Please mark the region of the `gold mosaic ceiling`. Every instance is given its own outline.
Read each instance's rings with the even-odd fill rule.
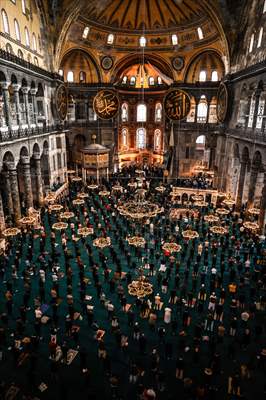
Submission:
[[[82,17],[91,25],[98,26],[107,30],[113,29],[115,31],[128,31],[136,33],[140,33],[144,31],[148,32],[152,32],[176,29],[178,27],[193,25],[206,15],[203,4],[198,0],[107,0],[103,1],[99,0],[96,5],[90,1],[87,7],[82,12]]]

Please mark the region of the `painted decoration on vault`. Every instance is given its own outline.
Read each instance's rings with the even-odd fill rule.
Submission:
[[[228,106],[228,91],[226,86],[222,81],[221,83],[218,90],[217,101],[217,106],[216,110],[217,114],[217,118],[219,122],[224,122],[226,117]]]
[[[104,89],[104,90],[99,91],[95,97],[93,103],[93,107],[95,112],[99,117],[99,118],[107,120],[108,119],[114,118],[117,114],[119,109],[119,101],[118,97],[114,91]]]
[[[67,90],[64,84],[60,84],[57,88],[55,94],[55,104],[58,117],[61,121],[65,120],[67,116],[68,106],[68,95]]]
[[[176,121],[184,119],[188,115],[190,111],[191,103],[189,95],[185,92],[181,90],[177,89],[174,89],[167,93],[164,100],[164,109],[166,114],[168,118],[174,121]]]

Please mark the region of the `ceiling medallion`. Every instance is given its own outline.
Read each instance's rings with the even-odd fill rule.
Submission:
[[[98,116],[100,118],[106,120],[113,118],[117,115],[119,108],[119,100],[117,94],[113,91],[104,89],[104,90],[99,91],[95,97],[94,98],[93,104],[93,108],[95,112]]]
[[[113,61],[112,57],[108,56],[104,56],[101,60],[101,65],[103,69],[107,71],[111,69],[113,65]]]
[[[228,90],[226,85],[224,84],[226,83],[221,82],[221,83],[218,90],[217,99],[217,106],[216,110],[217,114],[217,118],[220,123],[224,122],[226,118],[228,107]]]
[[[173,68],[177,71],[181,71],[183,69],[184,65],[184,58],[180,56],[176,57],[172,59],[172,64]]]
[[[174,89],[169,91],[166,95],[164,99],[164,106],[165,112],[168,118],[174,121],[184,120],[183,119],[189,114],[190,110],[191,103],[189,95],[185,92],[181,90],[177,89]]]
[[[55,94],[55,105],[58,116],[58,117],[61,121],[65,120],[67,116],[68,106],[68,95],[67,90],[64,84],[60,84],[57,88]]]

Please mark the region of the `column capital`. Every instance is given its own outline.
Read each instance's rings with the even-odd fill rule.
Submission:
[[[28,164],[30,164],[30,157],[28,156],[20,156],[20,159],[23,165]]]
[[[35,96],[37,93],[38,89],[36,88],[31,88],[30,91],[31,95]]]
[[[41,154],[39,153],[33,153],[33,155],[32,156],[35,161],[40,161],[41,159]]]
[[[20,84],[11,84],[12,88],[13,88],[14,92],[18,92],[20,90],[21,86]]]
[[[0,85],[3,90],[8,90],[9,86],[10,86],[10,82],[2,81],[1,80]]]
[[[16,173],[16,167],[14,162],[12,161],[7,161],[3,164],[5,164],[8,170],[8,172],[13,172],[15,171]]]
[[[24,94],[28,94],[28,93],[30,90],[30,88],[28,87],[22,86],[21,89],[23,93]]]

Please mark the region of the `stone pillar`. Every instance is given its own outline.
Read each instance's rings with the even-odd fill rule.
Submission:
[[[1,193],[0,195],[0,232],[4,230],[5,228],[5,219],[3,207],[2,198]]]
[[[1,85],[3,95],[4,111],[4,118],[6,126],[10,129],[11,129],[11,121],[9,103],[10,101],[9,96],[10,98],[8,89],[10,85],[10,83],[8,82],[0,82],[0,87]]]
[[[236,209],[239,211],[242,205],[242,200],[244,187],[246,172],[247,163],[243,161],[241,161],[241,165],[239,177],[238,187],[236,199]]]
[[[28,208],[33,207],[33,201],[32,188],[31,177],[30,164],[30,160],[28,156],[21,156],[21,160],[23,177],[25,188],[25,204],[27,209],[30,209]]]
[[[5,184],[5,189],[7,200],[7,202],[8,212],[10,216],[13,214],[13,203],[11,191],[11,187],[10,182],[9,173],[10,172],[7,171],[3,172],[3,173]]]
[[[27,87],[22,87],[21,89],[23,93],[23,99],[25,108],[26,122],[29,127],[30,127],[30,123],[29,110],[28,93],[30,89]]]
[[[31,91],[30,92],[32,96],[33,111],[34,115],[33,116],[34,124],[38,125],[37,124],[37,99],[36,101],[37,88],[33,88],[29,90]]]
[[[262,191],[260,206],[259,224],[262,234],[265,234],[264,229],[265,229],[266,215],[266,172],[264,175],[264,185]]]
[[[33,156],[35,163],[36,184],[37,198],[37,199],[39,206],[42,205],[43,201],[43,188],[41,170],[41,161],[40,154],[33,154]]]
[[[22,124],[21,121],[20,104],[19,97],[19,91],[21,86],[18,84],[12,84],[12,86],[14,93],[14,99],[15,101],[16,113],[17,124],[20,128]]]
[[[17,175],[17,171],[13,162],[9,162],[7,163],[9,174],[11,192],[13,207],[13,212],[15,219],[16,223],[21,217],[21,207],[20,202],[19,191]]]
[[[253,120],[252,129],[255,129],[256,128],[257,118],[259,103],[261,91],[259,90],[257,90],[255,94],[255,101],[254,116]]]
[[[252,206],[254,202],[254,198],[256,187],[257,180],[258,174],[258,168],[253,168],[251,169],[250,178],[250,182],[248,196],[248,201],[247,206],[248,208],[252,207]]]

